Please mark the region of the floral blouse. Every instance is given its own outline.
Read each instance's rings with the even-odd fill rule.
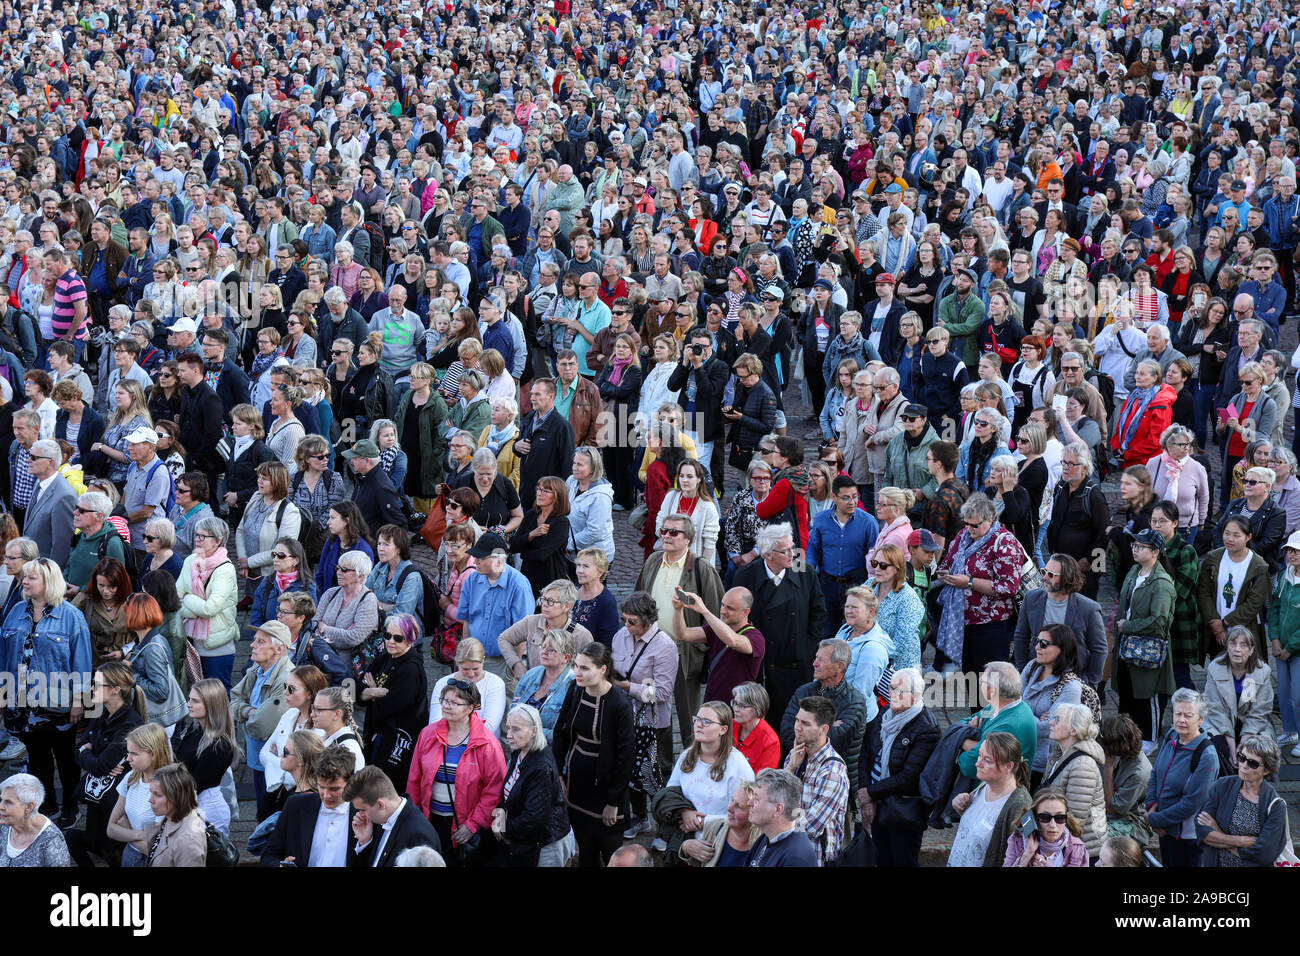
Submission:
[[[998,582],[994,593],[985,594],[974,591],[968,592],[965,619],[967,626],[1010,620],[1014,615],[1013,597],[1019,589],[1024,556],[1019,542],[1010,531],[1001,527],[993,539],[967,558],[965,573],[973,577]],[[970,542],[969,531],[963,528],[954,545],[950,548],[939,566],[939,574],[950,573],[955,554]]]

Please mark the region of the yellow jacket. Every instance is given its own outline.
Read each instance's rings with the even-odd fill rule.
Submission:
[[[695,442],[690,436],[682,432],[681,436],[682,446],[687,458],[698,459],[698,453]],[[639,471],[639,477],[643,485],[646,480],[647,469],[656,457],[647,446],[644,452]],[[707,467],[708,462],[702,463]]]
[[[516,437],[505,443],[497,455],[498,471],[501,475],[509,479],[517,491],[519,491],[521,466],[521,460],[514,450],[514,444],[518,437],[516,433]],[[493,426],[490,424],[483,429],[478,439],[478,447],[486,447]]]

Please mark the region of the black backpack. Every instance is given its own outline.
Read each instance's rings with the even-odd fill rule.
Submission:
[[[369,257],[369,263],[371,267],[382,273],[386,260],[386,250],[387,244],[382,231],[376,224],[368,221],[363,223],[362,227],[367,234],[370,242]]]
[[[281,503],[276,515],[276,523],[277,529],[281,526],[287,507],[291,505],[299,510],[300,518],[300,525],[296,539],[302,544],[310,564],[318,563],[323,549],[324,535],[317,522],[310,512],[286,498]],[[296,484],[293,490],[296,491]]]
[[[137,558],[135,550],[129,540],[124,540],[111,523],[105,521],[105,525],[113,529],[113,534],[102,537],[97,550],[97,560],[102,560],[107,556],[108,546],[111,540],[115,536],[122,542],[123,558],[123,563],[133,586],[138,585],[140,578]]]
[[[422,570],[412,563],[399,574],[395,591],[400,594],[410,572],[420,575],[423,591],[422,603],[423,607],[423,613],[417,617],[420,621],[424,634],[428,635],[433,633],[441,624],[442,610],[439,604],[439,592],[436,584]]]

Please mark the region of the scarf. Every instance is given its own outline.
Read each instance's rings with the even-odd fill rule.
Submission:
[[[999,441],[996,436],[985,441],[975,440],[971,441],[966,475],[964,477],[969,488],[979,488],[982,484],[981,474],[984,470],[984,466],[991,458],[998,447]]]
[[[810,495],[811,473],[807,466],[801,464],[783,470],[774,475],[773,486],[782,479],[787,480],[794,491],[806,498]]]
[[[620,384],[622,376],[632,363],[632,359],[621,360],[616,358],[611,360],[610,365],[610,375],[608,380],[610,384],[616,386]]]
[[[1179,481],[1186,459],[1176,460],[1166,452],[1161,455],[1161,466],[1169,473],[1169,479],[1167,489],[1165,493],[1165,498],[1176,503],[1178,499]]]
[[[486,445],[494,454],[499,454],[504,445],[515,438],[519,432],[517,427],[513,422],[500,430],[494,423],[491,427]]]
[[[942,609],[937,638],[938,647],[960,670],[962,663],[962,648],[965,629],[964,617],[967,601],[967,590],[944,585],[939,592],[939,599]],[[966,565],[969,558],[993,538],[1001,529],[1001,524],[995,520],[982,538],[972,540],[968,530],[963,529],[957,540],[956,548],[948,573],[955,575],[966,574]]]
[[[1126,452],[1129,444],[1135,435],[1148,407],[1154,399],[1159,386],[1154,385],[1145,389],[1135,388],[1131,390],[1124,406],[1127,411],[1127,416],[1121,414],[1119,434],[1120,441],[1118,449],[1122,453]]]
[[[250,434],[240,437],[235,435],[231,458],[232,461],[240,457],[250,448],[254,441]]]
[[[881,745],[872,772],[872,783],[877,782],[886,775],[891,751],[898,734],[910,721],[920,714],[924,707],[923,701],[917,700],[913,706],[902,712],[894,712],[891,708],[884,711],[881,720]]]
[[[395,445],[381,452],[379,460],[381,468],[387,473],[391,475],[392,469],[400,446]]]
[[[1043,854],[1045,858],[1050,857],[1054,855],[1063,853],[1070,836],[1069,829],[1064,829],[1061,836],[1057,841],[1049,841],[1045,840],[1040,831],[1038,834],[1039,852]]]
[[[250,379],[256,379],[272,365],[281,355],[281,351],[278,349],[269,354],[257,354],[254,359],[249,374]]]
[[[275,584],[278,591],[282,593],[286,592],[292,584],[298,580],[299,572],[295,570],[286,574],[275,573]]]
[[[207,600],[206,584],[217,567],[229,561],[227,550],[224,546],[219,546],[206,560],[196,551],[192,553],[193,559],[191,567],[191,592],[201,600]],[[197,651],[195,645],[206,642],[210,633],[210,618],[194,617],[184,619],[184,627],[189,640],[189,646]],[[187,648],[187,662],[189,659],[189,652]]]

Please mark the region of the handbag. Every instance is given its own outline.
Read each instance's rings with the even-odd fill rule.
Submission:
[[[642,704],[635,715],[634,724],[634,767],[633,784],[638,791],[647,794],[656,794],[663,788],[665,781],[658,759],[657,732],[644,717],[649,705]]]
[[[352,675],[348,659],[324,640],[313,634],[308,640],[308,659],[327,677],[330,686],[339,686]]]
[[[466,842],[460,844],[452,843],[452,851],[461,862],[469,864],[482,848],[481,837],[480,833],[474,832]],[[455,803],[454,785],[447,790],[452,810],[452,832],[459,828]],[[447,770],[447,765],[444,760],[439,771],[440,774]],[[452,774],[443,774],[446,776],[454,778]]]
[[[742,472],[748,468],[754,457],[755,449],[751,448],[745,448],[737,444],[732,446],[731,450],[728,456],[728,464],[732,467]]]
[[[433,501],[427,516],[418,533],[433,551],[438,551],[447,527],[445,508],[446,500],[445,495],[439,494]]]
[[[1119,660],[1131,666],[1146,669],[1158,669],[1163,666],[1168,650],[1168,640],[1154,636],[1122,635],[1119,644]]]
[[[648,517],[648,507],[645,500],[644,495],[639,495],[637,502],[630,513],[628,520],[630,525],[636,530],[643,530]]]
[[[200,819],[204,822],[206,845],[205,866],[209,868],[233,868],[238,864],[239,852],[229,837],[219,831],[199,814]],[[163,833],[161,826],[150,843],[147,860],[151,864],[159,847]]]

